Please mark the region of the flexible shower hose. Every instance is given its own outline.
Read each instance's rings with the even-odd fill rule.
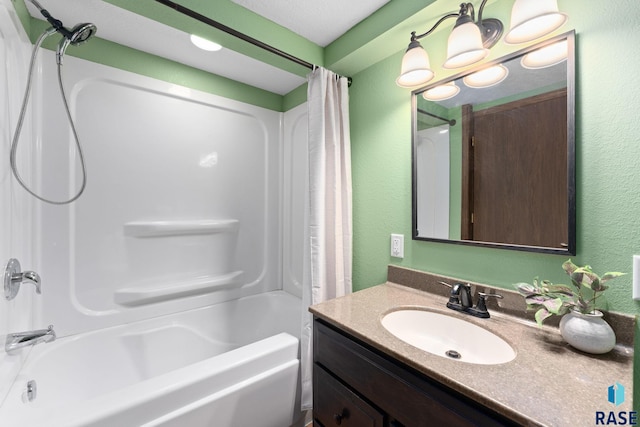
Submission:
[[[87,179],[86,167],[82,149],[69,108],[64,88],[62,76],[62,61],[58,61],[58,80],[62,99],[74,138],[81,166],[82,174],[82,182],[77,194],[68,200],[60,201],[51,200],[43,197],[37,194],[29,188],[27,184],[21,178],[17,169],[16,158],[19,138],[22,128],[30,93],[32,81],[33,72],[38,50],[45,39],[56,32],[55,28],[50,28],[39,36],[34,46],[31,57],[25,93],[14,136],[12,140],[10,156],[11,171],[20,185],[29,193],[36,198],[44,202],[56,205],[63,205],[72,203],[80,197],[85,190]]]

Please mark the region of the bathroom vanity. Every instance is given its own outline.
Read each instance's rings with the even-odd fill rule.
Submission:
[[[314,318],[314,422],[320,426],[396,427],[425,426],[547,426],[596,425],[596,412],[631,411],[633,356],[632,344],[633,320],[631,316],[611,316],[612,327],[624,330],[618,332],[618,344],[612,352],[601,356],[586,355],[567,346],[554,326],[539,327],[524,315],[524,303],[516,293],[472,284],[475,293],[479,290],[504,293],[504,300],[488,302],[491,319],[480,319],[446,308],[448,290],[437,283],[442,280],[450,283],[456,280],[392,266],[389,271],[389,282],[311,307]],[[381,321],[385,314],[403,309],[427,310],[455,317],[477,325],[506,340],[516,351],[515,358],[507,363],[487,364],[470,363],[425,351],[404,342],[383,327]],[[617,383],[625,387],[627,400],[618,407],[608,402],[608,388]]]

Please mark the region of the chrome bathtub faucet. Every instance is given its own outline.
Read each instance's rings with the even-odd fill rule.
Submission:
[[[32,346],[37,344],[50,342],[56,340],[56,335],[53,329],[53,325],[49,325],[48,329],[44,329],[8,334],[5,345],[5,350],[7,354],[11,355],[16,353],[20,349],[28,346]]]

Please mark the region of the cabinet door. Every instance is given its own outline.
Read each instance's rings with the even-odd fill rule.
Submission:
[[[407,427],[430,427],[434,426],[459,427],[501,427],[518,425],[510,421],[433,380],[382,354],[363,343],[358,342],[352,337],[316,319],[314,326],[314,366],[320,366],[351,389],[355,391],[387,416],[391,422]],[[319,390],[314,392],[314,399],[327,393]],[[370,424],[357,424],[365,426]]]
[[[348,427],[383,427],[384,416],[373,407],[371,406],[317,365],[314,365],[314,395],[313,410],[315,422],[319,423],[325,427],[335,426]]]

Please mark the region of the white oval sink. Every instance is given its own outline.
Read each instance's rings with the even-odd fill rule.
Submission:
[[[389,313],[382,318],[381,322],[384,328],[401,340],[417,348],[442,357],[474,364],[499,364],[508,362],[514,359],[516,354],[514,350],[505,340],[491,332],[477,325],[455,317],[440,313],[416,309],[404,309]]]

